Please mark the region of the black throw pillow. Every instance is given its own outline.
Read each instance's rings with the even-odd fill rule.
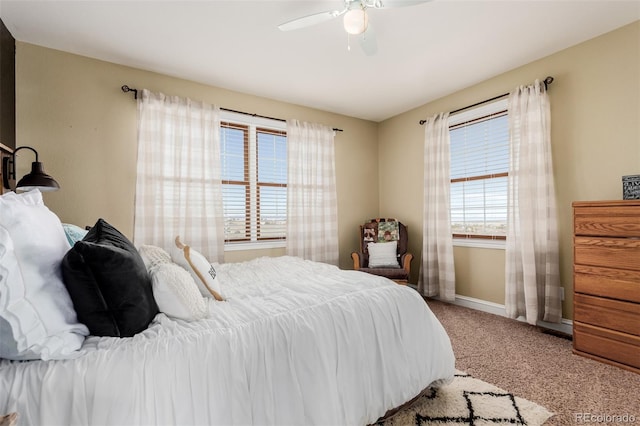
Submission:
[[[63,280],[72,300],[79,321],[86,325],[92,335],[99,336],[130,337],[146,329],[155,316],[159,311],[153,295],[151,278],[140,255],[134,245],[115,228],[100,218],[82,240],[78,241],[66,254],[62,262]]]

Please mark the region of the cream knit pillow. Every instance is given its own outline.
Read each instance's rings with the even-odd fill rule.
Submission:
[[[170,317],[189,321],[207,318],[209,314],[207,303],[200,293],[191,275],[182,267],[172,262],[168,253],[160,247],[148,245],[142,245],[138,250],[152,278],[153,294],[160,311]]]

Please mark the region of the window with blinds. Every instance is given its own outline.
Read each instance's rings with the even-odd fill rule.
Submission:
[[[455,238],[478,238],[505,239],[507,227],[507,184],[509,165],[509,135],[506,99],[476,108],[450,118],[451,189],[450,194],[452,231]]]
[[[221,124],[221,149],[225,242],[256,242],[286,239],[287,169],[286,131],[249,124],[224,121]]]

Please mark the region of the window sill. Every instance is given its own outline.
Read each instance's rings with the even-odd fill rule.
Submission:
[[[248,242],[226,243],[224,247],[224,251],[235,251],[258,250],[267,249],[282,248],[286,248],[286,241],[278,240],[279,241]]]
[[[506,240],[500,240],[465,238],[453,238],[453,246],[460,247],[482,248],[491,249],[495,249],[504,250],[506,247]]]

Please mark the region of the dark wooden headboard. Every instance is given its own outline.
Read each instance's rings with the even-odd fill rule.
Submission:
[[[15,39],[0,19],[0,144],[15,150],[16,144],[15,111]]]
[[[0,144],[0,194],[2,194],[10,190],[6,189],[5,189],[2,183],[3,182],[2,169],[1,164],[2,166],[3,160],[4,158],[10,156],[13,151],[14,150],[10,148],[1,143]]]

